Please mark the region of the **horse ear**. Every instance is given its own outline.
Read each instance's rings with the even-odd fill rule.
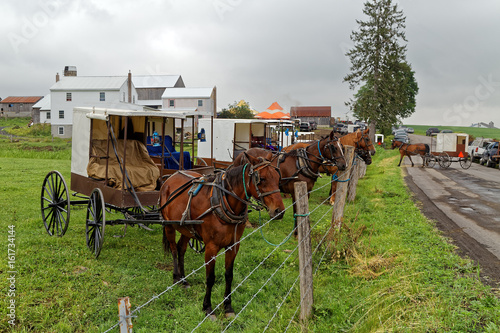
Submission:
[[[246,158],[247,161],[253,165],[256,164],[256,161],[258,159],[248,154],[246,153],[248,152],[244,152],[244,154]]]
[[[364,134],[369,134],[369,128],[367,128],[364,132]]]
[[[334,133],[332,130],[329,136],[330,140],[334,140],[335,136],[334,137]]]

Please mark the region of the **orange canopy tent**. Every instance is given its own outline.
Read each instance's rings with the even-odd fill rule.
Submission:
[[[263,119],[269,119],[284,120],[288,120],[290,119],[290,115],[288,113],[284,113],[279,111],[278,112],[270,113],[266,111],[263,111],[254,116],[256,117],[254,118]]]

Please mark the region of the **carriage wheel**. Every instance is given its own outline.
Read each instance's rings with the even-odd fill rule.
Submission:
[[[424,158],[425,160],[424,165],[429,168],[433,168],[434,167],[436,162],[436,158],[433,155],[429,154],[427,156],[426,154]]]
[[[193,164],[197,166],[208,166],[208,165],[204,159],[196,156],[197,157],[193,157]]]
[[[197,239],[193,238],[194,239],[190,239],[188,243],[191,249],[192,249],[197,253],[199,254],[204,253],[205,249],[205,244]]]
[[[463,169],[469,169],[472,164],[472,160],[471,160],[470,156],[465,158],[460,158],[460,164]]]
[[[451,164],[451,159],[447,153],[446,152],[442,152],[439,156],[439,158],[438,162],[440,166],[440,167],[444,168],[448,168]]]
[[[104,199],[102,193],[100,189],[96,188],[92,192],[89,198],[87,209],[86,224],[86,243],[91,252],[95,254],[95,258],[98,258],[102,247],[104,234],[105,224],[105,206]]]
[[[57,171],[50,171],[47,175],[44,180],[41,193],[41,211],[42,217],[46,231],[51,236],[56,235],[60,237],[64,235],[68,227],[70,215],[70,202],[68,188],[62,175]]]

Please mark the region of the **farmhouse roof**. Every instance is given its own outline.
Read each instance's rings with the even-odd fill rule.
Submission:
[[[0,101],[0,103],[4,104],[8,104],[23,103],[30,104],[30,103],[34,104],[36,103],[44,97],[42,96],[29,96],[25,97],[19,96],[10,96]]]
[[[49,94],[47,94],[40,100],[35,104],[33,106],[34,110],[35,108],[39,108],[41,110],[50,110],[51,108],[51,95]]]
[[[132,75],[132,81],[136,89],[137,88],[166,88],[183,87],[185,86],[181,76],[179,75],[140,75],[136,76]]]
[[[49,89],[52,91],[77,90],[119,90],[127,80],[127,76],[64,76]]]
[[[331,117],[331,107],[329,106],[295,106],[290,108],[290,113],[292,117]]]
[[[170,88],[166,89],[161,98],[210,98],[213,92],[213,88]]]

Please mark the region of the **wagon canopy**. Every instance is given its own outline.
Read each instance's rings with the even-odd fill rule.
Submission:
[[[464,152],[468,144],[469,135],[465,133],[436,133],[436,141],[435,152]]]

